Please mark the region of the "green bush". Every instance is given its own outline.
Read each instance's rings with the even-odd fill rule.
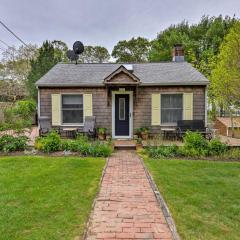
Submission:
[[[19,136],[15,137],[11,135],[2,135],[4,136],[0,137],[0,151],[9,152],[18,151],[22,151],[26,149],[27,145],[28,138],[25,136]]]
[[[219,156],[225,153],[226,151],[227,153],[228,148],[226,144],[221,142],[220,139],[216,138],[214,139],[213,139],[209,142],[208,147],[209,155],[214,156]]]
[[[201,133],[188,131],[185,135],[183,139],[184,139],[184,145],[181,149],[181,151],[182,155],[186,156],[195,157],[202,156],[206,156],[209,154],[208,141],[200,134]]]
[[[110,145],[97,142],[96,143],[92,143],[90,147],[90,152],[89,152],[91,156],[98,157],[107,157],[111,155],[112,151],[112,147]]]
[[[179,155],[179,151],[177,146],[176,145],[172,145],[168,146],[161,145],[156,147],[154,146],[148,146],[146,149],[146,150],[148,154],[151,158],[166,158],[175,157]]]
[[[59,135],[56,131],[52,130],[46,137],[38,137],[35,142],[35,148],[44,152],[48,152],[47,153],[58,151],[61,150],[61,139]]]
[[[34,112],[36,108],[36,103],[32,100],[23,100],[16,102],[16,104],[12,107],[5,109],[4,113],[4,117],[6,124],[2,124],[0,127],[3,130],[9,129],[20,130],[27,127],[30,127],[32,123],[32,117]]]
[[[79,134],[75,140],[63,139],[61,140],[59,135],[55,132],[52,132],[45,137],[38,137],[35,143],[35,148],[41,151],[48,152],[46,153],[57,151],[59,150],[76,152],[80,153],[83,156],[104,157],[106,157],[110,156],[112,152],[112,148],[110,144],[108,144],[97,142],[90,142],[87,137]]]

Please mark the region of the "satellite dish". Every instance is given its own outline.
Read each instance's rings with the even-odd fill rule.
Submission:
[[[72,61],[77,61],[79,59],[79,55],[75,54],[73,50],[68,50],[66,54],[69,60]]]
[[[84,50],[84,46],[82,42],[78,41],[76,41],[73,45],[73,50],[75,54],[79,54],[83,53]]]

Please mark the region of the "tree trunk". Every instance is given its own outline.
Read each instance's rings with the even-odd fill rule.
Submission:
[[[230,113],[231,127],[231,137],[234,137],[234,125],[233,116],[231,108],[229,112]]]

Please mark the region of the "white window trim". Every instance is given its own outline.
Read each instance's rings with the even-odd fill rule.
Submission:
[[[79,127],[84,126],[84,118],[85,120],[84,113],[84,93],[61,93],[60,96],[61,96],[60,101],[61,118],[61,126],[68,127]],[[64,96],[65,95],[81,95],[83,98],[83,123],[63,123],[63,117],[62,102],[62,96]]]
[[[131,91],[112,91],[112,138],[115,139],[131,139],[133,136],[133,92]],[[127,136],[115,136],[115,96],[121,94],[129,94],[129,135]]]
[[[162,113],[162,109],[161,105],[162,99],[160,101],[160,126],[166,127],[170,126],[169,127],[173,126],[177,126],[177,122],[169,123],[162,123],[162,118],[161,120]],[[163,92],[165,93],[160,93],[160,97],[161,99],[162,95],[182,95],[182,99],[183,98],[183,94],[185,93],[181,92],[165,92],[167,93]],[[183,118],[183,105],[182,107],[182,120]]]

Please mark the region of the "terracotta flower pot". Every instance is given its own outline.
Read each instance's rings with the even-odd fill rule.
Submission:
[[[105,134],[98,134],[98,139],[101,140],[105,140]]]
[[[106,138],[107,141],[111,140],[111,136],[109,135],[107,135]]]
[[[148,133],[142,132],[144,133],[141,133],[142,140],[148,140]]]
[[[137,143],[136,146],[136,150],[142,150],[143,146],[142,148],[142,144]]]

